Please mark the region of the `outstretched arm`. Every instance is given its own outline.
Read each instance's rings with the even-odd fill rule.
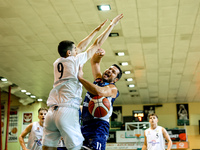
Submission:
[[[108,37],[110,33],[114,27],[114,26],[118,24],[119,21],[123,18],[123,14],[121,14],[119,15],[113,19],[111,23],[110,24],[103,33],[99,36],[98,36],[93,45],[90,46],[87,50],[87,55],[88,59],[92,57],[95,52],[96,52],[98,48],[100,48],[105,41]]]
[[[101,78],[102,78],[102,76],[100,68],[100,63],[102,58],[105,54],[105,51],[104,50],[100,48],[101,49],[98,49],[94,55],[93,55],[91,59],[91,63],[92,71],[94,79]]]
[[[96,28],[85,38],[78,44],[76,49],[78,54],[79,53],[80,53],[85,50],[88,45],[94,37],[99,30],[104,26],[107,21],[106,19],[103,23],[102,23]]]
[[[24,138],[27,134],[31,132],[32,127],[33,123],[32,123],[28,125],[24,131],[20,134],[19,138],[19,142],[23,150],[28,150],[25,145]]]

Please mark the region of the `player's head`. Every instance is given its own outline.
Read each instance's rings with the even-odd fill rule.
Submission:
[[[102,78],[105,82],[114,83],[118,81],[121,77],[122,75],[122,71],[120,67],[118,65],[114,64],[113,65],[109,67],[109,68],[105,70],[102,76]]]
[[[76,56],[76,48],[74,42],[66,40],[62,41],[61,41],[58,46],[58,53],[59,53],[61,57]]]
[[[158,122],[158,116],[154,113],[152,113],[148,115],[149,121],[151,125],[153,124],[157,124]]]
[[[46,115],[48,111],[48,110],[49,109],[45,108],[42,107],[38,109],[38,117],[41,123],[42,122],[43,123],[45,119]]]

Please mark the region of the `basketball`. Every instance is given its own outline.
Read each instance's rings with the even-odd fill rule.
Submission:
[[[17,132],[17,128],[15,127],[13,128],[12,128],[11,132],[14,134],[18,133]]]
[[[101,96],[96,96],[92,98],[89,103],[88,108],[89,111],[92,116],[100,118],[106,116],[108,112],[110,109],[110,104],[109,100],[105,97]]]

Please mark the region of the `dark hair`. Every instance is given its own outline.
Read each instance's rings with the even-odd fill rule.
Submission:
[[[148,119],[149,118],[152,116],[156,116],[158,119],[158,116],[154,113],[152,113],[148,115]]]
[[[114,66],[118,68],[120,72],[119,72],[117,76],[118,80],[120,79],[122,75],[122,71],[120,67],[116,64],[111,65]]]
[[[66,53],[68,49],[69,50],[71,51],[72,50],[72,46],[74,43],[74,42],[66,40],[62,41],[61,41],[58,46],[58,53],[59,53],[61,57],[66,57]]]
[[[44,110],[48,112],[48,110],[49,109],[45,108],[42,107],[38,109],[38,113],[39,115],[40,111]]]

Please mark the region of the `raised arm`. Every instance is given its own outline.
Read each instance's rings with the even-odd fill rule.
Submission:
[[[163,137],[167,140],[168,144],[167,150],[171,150],[172,144],[171,138],[170,137],[168,133],[165,128],[162,128]]]
[[[91,63],[92,71],[94,79],[101,78],[102,78],[102,76],[100,68],[100,63],[102,58],[105,54],[105,51],[104,50],[100,48],[101,49],[98,49],[94,55],[93,55],[91,59]]]
[[[28,125],[24,131],[20,134],[19,138],[19,142],[23,150],[28,150],[25,145],[24,138],[27,134],[31,132],[32,127],[33,123],[32,123]]]
[[[103,23],[102,23],[96,28],[85,38],[80,42],[79,43],[76,48],[77,52],[78,53],[79,53],[85,50],[88,45],[94,37],[99,30],[104,26],[107,21],[106,19]]]
[[[97,50],[99,48],[100,48],[105,41],[108,37],[110,33],[114,27],[116,25],[117,25],[118,22],[123,18],[123,14],[119,14],[121,15],[116,16],[111,22],[110,24],[103,33],[99,36],[98,36],[93,45],[90,46],[87,50],[87,55],[88,59],[92,57]]]

